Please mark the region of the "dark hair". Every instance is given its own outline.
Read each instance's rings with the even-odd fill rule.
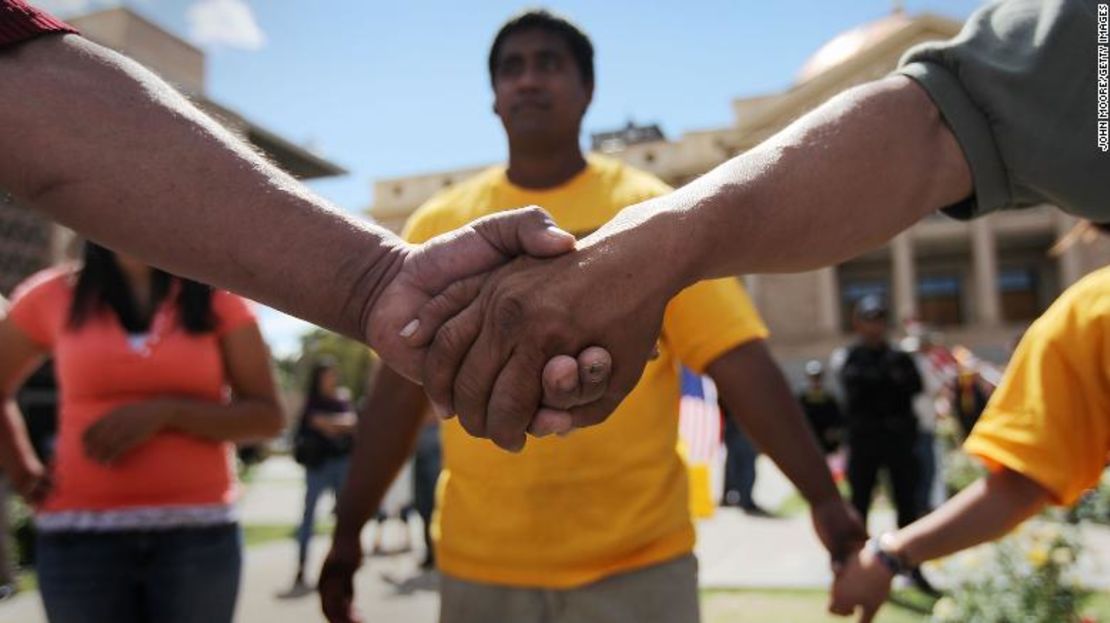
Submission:
[[[498,60],[502,45],[508,37],[522,31],[536,29],[554,34],[562,38],[569,48],[583,80],[588,85],[594,85],[594,49],[587,35],[576,25],[564,18],[543,9],[533,9],[520,14],[512,18],[503,25],[495,37],[489,54],[488,65],[491,83],[495,81]]]
[[[105,309],[112,310],[127,333],[141,333],[149,330],[154,310],[170,295],[174,281],[180,284],[176,302],[179,320],[186,332],[193,334],[208,332],[214,329],[215,322],[211,304],[212,291],[209,286],[187,279],[175,276],[158,269],[152,269],[151,278],[152,304],[148,314],[144,314],[139,308],[132,291],[117,262],[113,251],[91,242],[85,242],[83,254],[83,265],[78,274],[73,301],[70,309],[68,325],[71,329],[78,329],[94,315]]]
[[[308,379],[305,395],[305,402],[306,406],[316,404],[322,396],[320,388],[320,382],[323,375],[326,371],[335,369],[338,365],[336,359],[330,356],[325,355],[316,360],[311,369]]]

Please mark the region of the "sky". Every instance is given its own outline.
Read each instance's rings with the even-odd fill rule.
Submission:
[[[371,203],[374,179],[499,162],[506,156],[503,134],[492,112],[486,58],[492,37],[506,18],[538,3],[495,0],[470,1],[278,0],[29,0],[64,17],[123,4],[203,49],[207,55],[207,95],[258,123],[344,167],[350,174],[309,184],[313,189],[346,211],[362,214]],[[723,127],[732,123],[730,102],[735,98],[777,92],[789,87],[807,58],[837,33],[888,14],[899,4],[910,14],[929,12],[962,21],[983,2],[979,0],[802,0],[771,2],[760,0],[555,0],[541,5],[571,18],[590,35],[596,50],[597,81],[594,102],[584,122],[584,140],[593,132],[621,127],[627,122],[658,123],[669,138],[693,130]],[[264,332],[276,354],[293,353],[306,324],[268,309],[260,312]]]

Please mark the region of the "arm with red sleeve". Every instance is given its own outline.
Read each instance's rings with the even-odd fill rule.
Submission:
[[[521,209],[489,217],[419,245],[409,245],[379,226],[343,213],[263,158],[158,77],[130,59],[73,34],[35,36],[46,33],[72,33],[72,29],[19,0],[0,0],[0,85],[0,186],[20,201],[108,247],[131,254],[169,272],[234,291],[372,345],[387,363],[409,378],[416,378],[425,352],[406,343],[400,335],[427,299],[455,282],[480,275],[523,253],[542,258],[567,252],[574,246],[573,237],[556,229],[541,209]]]
[[[77,32],[74,28],[43,11],[29,5],[23,0],[0,0],[0,48],[22,42],[45,34],[70,33]]]

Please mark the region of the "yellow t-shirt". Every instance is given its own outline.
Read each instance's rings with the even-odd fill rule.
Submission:
[[[969,453],[982,457],[992,467],[1003,466],[1025,475],[1048,489],[1058,504],[1070,505],[1099,480],[1110,450],[1110,267],[1092,273],[1067,290],[1028,330],[1014,354],[1004,376],[964,446]]]
[[[692,550],[694,534],[688,511],[686,469],[677,452],[677,418],[680,393],[678,361],[699,372],[718,357],[742,343],[767,336],[767,329],[736,279],[725,279],[698,283],[673,298],[665,313],[659,358],[649,363],[637,387],[604,424],[577,431],[565,438],[530,439],[521,453],[511,455],[486,440],[469,437],[455,419],[443,425],[444,470],[440,481],[436,522],[438,562],[445,573],[474,582],[564,589],[680,556]],[[561,227],[579,236],[597,229],[627,206],[670,191],[656,178],[611,159],[591,156],[585,170],[557,189],[530,191],[511,184],[503,167],[493,168],[431,199],[413,215],[406,227],[405,237],[416,243],[489,214],[533,204],[543,206]]]

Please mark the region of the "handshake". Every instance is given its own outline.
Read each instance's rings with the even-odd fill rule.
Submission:
[[[677,265],[651,237],[649,228],[633,227],[635,208],[581,241],[557,227],[542,209],[531,207],[495,214],[417,245],[400,246],[380,283],[370,284],[371,294],[360,319],[367,342],[399,373],[422,384],[440,417],[458,416],[463,429],[475,437],[488,438],[505,450],[520,451],[529,432],[537,437],[603,422],[637,383],[658,338],[666,302],[684,286],[673,268]],[[664,256],[669,266],[650,260]]]

